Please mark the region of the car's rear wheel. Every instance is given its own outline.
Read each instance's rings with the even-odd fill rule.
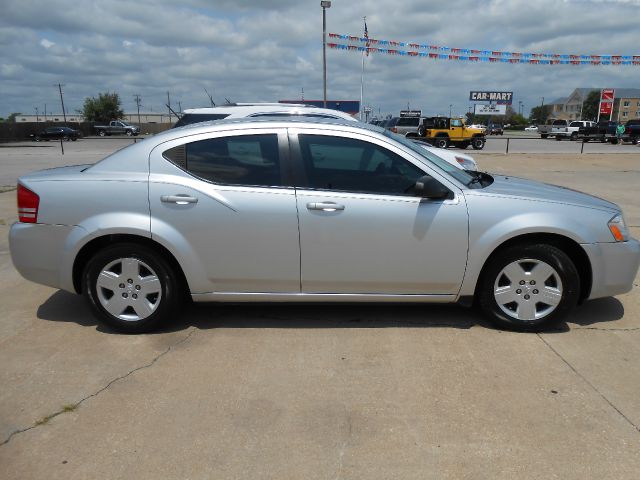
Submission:
[[[83,275],[83,293],[87,296],[89,303],[99,319],[113,329],[127,333],[138,333],[151,331],[172,317],[181,297],[175,273],[169,263],[158,253],[144,246],[129,243],[111,246],[100,251],[88,262]]]
[[[544,139],[546,139],[548,136],[548,134],[541,134],[541,138]]]
[[[127,130],[126,133],[127,136],[132,136],[133,134],[134,133],[130,130]]]
[[[472,148],[476,150],[482,150],[485,144],[485,139],[480,137],[474,137],[471,142]]]
[[[436,138],[434,142],[434,146],[438,148],[447,148],[449,145],[449,139],[445,137],[438,137],[440,138]]]
[[[102,137],[106,136],[106,132],[104,130],[100,130],[98,133],[98,135]]]
[[[570,139],[570,140],[575,141],[577,140],[577,136],[578,136],[577,132],[572,132]]]
[[[535,331],[561,320],[577,305],[580,289],[580,280],[576,267],[568,256],[561,250],[553,246],[544,244],[515,245],[497,253],[490,261],[480,280],[478,299],[481,309],[490,320],[497,325],[509,329],[523,331]]]

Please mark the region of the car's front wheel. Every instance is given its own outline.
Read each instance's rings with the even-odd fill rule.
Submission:
[[[518,245],[507,248],[493,256],[482,275],[479,286],[478,301],[482,310],[489,319],[498,326],[518,331],[534,331],[563,319],[577,305],[580,289],[580,279],[576,267],[567,254],[555,246],[544,244],[533,244],[529,245]]]
[[[99,319],[113,329],[127,333],[138,333],[151,331],[172,317],[181,298],[175,272],[163,256],[144,246],[128,243],[111,246],[100,251],[88,262],[83,275],[83,293],[87,296],[89,303]]]
[[[126,135],[128,136],[132,136],[133,134],[134,133],[130,130],[126,130]]]

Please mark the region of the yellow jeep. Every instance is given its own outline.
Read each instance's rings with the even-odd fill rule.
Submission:
[[[450,144],[464,149],[471,145],[474,149],[479,150],[483,148],[486,141],[484,129],[474,128],[466,126],[462,118],[432,117],[424,119],[418,130],[417,136],[437,147],[442,148],[447,148]]]

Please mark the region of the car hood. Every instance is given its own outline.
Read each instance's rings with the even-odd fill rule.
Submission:
[[[492,184],[482,189],[467,191],[471,195],[484,193],[494,195],[501,195],[528,200],[549,202],[554,203],[568,204],[609,211],[617,212],[621,210],[616,204],[600,198],[568,188],[516,177],[506,176],[494,175]]]

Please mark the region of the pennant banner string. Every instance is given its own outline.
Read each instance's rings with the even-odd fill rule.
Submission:
[[[640,55],[588,55],[510,52],[486,50],[455,48],[437,45],[430,45],[374,39],[367,37],[359,37],[329,33],[329,37],[335,39],[346,40],[348,44],[327,42],[329,48],[370,53],[428,58],[432,59],[479,62],[522,64],[560,65],[629,65],[640,66]]]

